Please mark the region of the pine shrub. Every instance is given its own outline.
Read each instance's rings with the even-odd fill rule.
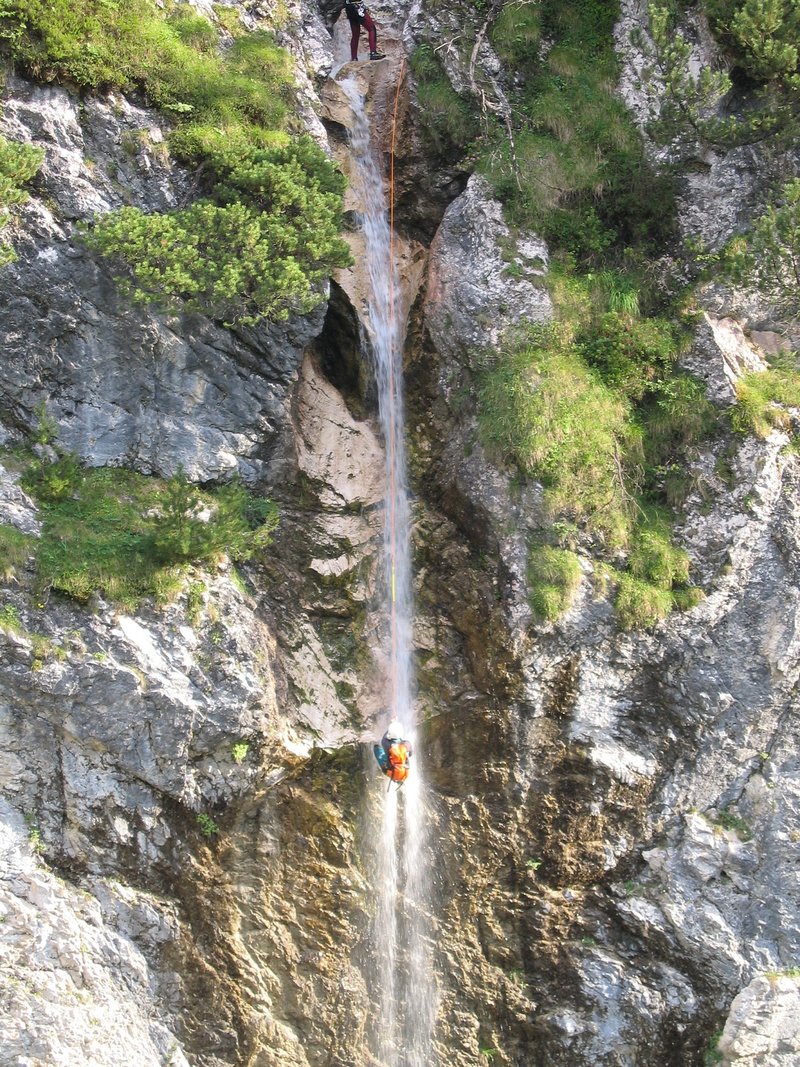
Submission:
[[[26,201],[29,195],[24,187],[37,173],[42,163],[44,155],[42,150],[30,145],[9,141],[0,134],[0,234],[5,229],[11,217],[12,209]],[[15,256],[12,246],[0,240],[0,266],[13,262]]]
[[[252,495],[236,481],[210,491],[200,490],[181,473],[165,481],[118,468],[81,468],[73,457],[62,457],[52,464],[31,460],[21,480],[39,504],[43,527],[36,549],[37,584],[43,589],[52,588],[84,603],[96,592],[131,609],[148,595],[160,603],[175,596],[183,586],[186,565],[211,562],[223,556],[242,561],[267,548],[278,520],[277,508],[269,501]]]
[[[340,237],[343,179],[310,138],[290,139],[284,131],[293,84],[292,59],[267,32],[251,32],[221,50],[218,29],[186,5],[161,7],[152,0],[47,0],[7,0],[0,16],[0,32],[7,39],[13,60],[29,75],[45,81],[65,81],[85,90],[138,90],[177,124],[169,142],[176,157],[197,167],[203,199],[183,211],[149,215],[130,207],[100,218],[86,239],[91,248],[111,261],[122,289],[137,301],[170,310],[196,310],[227,322],[252,323],[309,311],[324,298],[323,282],[335,268],[350,263],[349,248]],[[0,144],[0,197],[2,193],[2,148]]]

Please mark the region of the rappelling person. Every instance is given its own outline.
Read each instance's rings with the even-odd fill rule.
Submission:
[[[403,728],[398,720],[394,718],[387,728],[380,743],[373,746],[373,750],[377,761],[383,773],[392,781],[402,784],[408,776],[410,769],[410,761],[412,754],[412,747],[410,743],[404,736]]]
[[[380,60],[386,58],[384,54],[380,53],[377,48],[377,29],[368,9],[363,0],[347,1],[344,7],[351,29],[351,61],[357,61],[361,26],[365,27],[367,31],[370,51],[369,60]]]

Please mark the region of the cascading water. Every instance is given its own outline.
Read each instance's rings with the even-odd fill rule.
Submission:
[[[383,551],[388,627],[386,715],[401,721],[413,746],[416,739],[416,718],[412,698],[410,520],[406,470],[402,376],[402,345],[407,309],[399,305],[399,289],[382,175],[375,161],[364,99],[354,78],[348,77],[339,82],[351,105],[353,117],[350,139],[359,206],[358,216],[365,240],[365,258],[369,281],[368,326],[376,370],[380,422],[385,444],[386,485]],[[431,967],[430,892],[425,812],[424,769],[416,744],[412,770],[401,791],[381,785],[383,810],[377,857],[377,904],[374,931],[381,1008],[374,1027],[376,1051],[385,1067],[430,1067],[432,1060],[432,1034],[436,1011],[436,990]]]

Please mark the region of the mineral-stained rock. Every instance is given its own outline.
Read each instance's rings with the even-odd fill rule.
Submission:
[[[282,506],[271,549],[235,574],[225,560],[191,579],[206,586],[190,626],[185,591],[173,604],[125,612],[97,598],[89,608],[37,589],[32,561],[43,518],[7,463],[0,470],[0,521],[32,536],[31,560],[3,586],[0,633],[0,878],[3,1063],[191,1064],[195,1067],[376,1067],[375,1034],[382,1021],[375,985],[373,857],[385,788],[360,742],[383,709],[378,645],[385,619],[373,609],[383,461],[356,344],[365,288],[343,271],[333,322],[316,315],[276,329],[231,331],[198,317],[164,317],[128,307],[74,235],[73,222],[125,202],[163,211],[193,195],[193,183],[163,152],[164,123],[120,97],[82,100],[64,88],[37,89],[11,80],[5,129],[47,147],[47,161],[15,235],[21,258],[4,276],[0,440],[12,444],[35,425],[41,399],[58,425],[58,441],[87,461],[213,479],[236,469]],[[645,632],[620,634],[579,530],[582,582],[573,609],[554,624],[535,621],[528,605],[527,547],[549,527],[537,483],[518,484],[483,451],[477,427],[475,351],[495,348],[522,321],[548,322],[547,250],[535,235],[513,233],[480,177],[442,213],[456,179],[428,206],[424,153],[411,165],[414,113],[401,83],[398,228],[420,234],[439,224],[425,290],[425,250],[399,239],[414,305],[406,354],[414,507],[417,699],[427,714],[417,752],[427,785],[431,915],[439,1010],[430,1067],[473,1067],[482,1060],[513,1067],[648,1067],[698,1063],[723,1023],[721,1050],[729,1065],[788,1064],[797,1060],[798,848],[797,684],[800,677],[800,473],[785,436],[716,440],[691,462],[692,489],[677,533],[707,599]],[[724,405],[739,374],[761,367],[769,315],[717,292],[702,297],[709,316],[689,361]],[[684,229],[718,243],[742,223],[760,194],[750,150],[698,161],[682,202]],[[375,9],[393,49],[439,34],[448,78],[469,93],[472,53],[458,39],[485,16],[460,5],[400,5]],[[289,0],[280,32],[316,76],[336,54],[315,8]],[[375,95],[392,102],[394,62],[357,72]],[[485,39],[478,56],[481,86],[503,81]],[[346,119],[329,90],[327,124],[340,152]],[[248,4],[247,25],[273,25],[277,6]],[[386,109],[376,123],[386,146]]]

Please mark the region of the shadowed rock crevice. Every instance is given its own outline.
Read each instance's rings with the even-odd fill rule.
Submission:
[[[365,354],[365,343],[356,312],[343,289],[335,281],[331,283],[331,290],[321,333],[312,345],[323,371],[330,382],[342,395],[354,418],[361,419],[376,413],[377,399],[372,362]]]

